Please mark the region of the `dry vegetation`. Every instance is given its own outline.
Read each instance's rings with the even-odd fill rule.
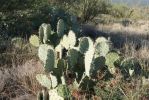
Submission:
[[[37,92],[44,88],[36,81],[35,77],[37,73],[44,73],[43,66],[42,68],[43,65],[39,60],[36,53],[37,53],[37,48],[32,47],[28,42],[29,41],[24,40],[24,42],[21,47],[22,48],[14,46],[15,45],[10,42],[11,39],[3,40],[2,41],[0,37],[1,44],[0,42],[0,100],[36,100],[36,98]],[[97,32],[97,36],[98,34],[100,36],[104,34],[105,37],[110,37],[111,40],[116,50],[120,51],[126,58],[128,57],[132,57],[137,58],[140,62],[143,68],[149,71],[149,22],[148,17],[143,20],[133,20],[126,26],[124,25],[122,21],[118,22],[114,22],[106,24],[96,23],[96,26],[93,26],[93,30]],[[131,82],[129,80],[127,81],[123,81],[119,78],[121,78],[121,74],[118,70],[115,76],[115,78],[107,82],[102,81],[103,75],[104,77],[103,73],[99,73],[99,80],[101,80],[97,87],[99,90],[99,95],[95,95],[91,98],[94,100],[129,100],[149,100],[149,79],[147,78],[142,81],[142,77],[133,78]],[[82,100],[84,99],[84,95],[88,95],[89,94],[79,93],[76,91],[74,91],[73,96],[77,98],[78,100]],[[148,13],[148,8],[145,9],[145,13]],[[108,87],[108,90],[105,89]],[[123,96],[122,98],[120,97]]]
[[[10,43],[11,46],[6,48],[6,52],[1,53],[0,58],[1,58],[0,62],[0,79],[3,81],[0,81],[0,100],[7,100],[11,99],[16,100],[21,100],[25,98],[28,100],[32,100],[36,99],[36,95],[38,91],[42,89],[42,88],[36,80],[34,76],[38,73],[43,73],[42,64],[38,59],[35,53],[34,55],[32,51],[36,48],[29,47],[33,49],[28,49],[25,54],[23,50],[18,50],[18,48],[14,48]],[[115,47],[118,45],[117,42],[124,45],[121,48],[117,47],[118,50],[122,52],[125,57],[134,57],[140,60],[144,68],[148,69],[149,62],[148,61],[149,57],[148,53],[149,51],[148,42],[149,44],[148,36],[149,22],[142,21],[140,24],[139,20],[136,25],[136,23],[125,27],[121,24],[120,23],[116,23],[108,25],[104,25],[100,24],[96,26],[97,30],[101,32],[101,31],[107,34],[111,37],[111,39],[113,42]],[[141,79],[132,79],[135,80],[129,83],[120,81],[121,74],[117,72],[116,78],[110,81],[110,83],[104,83],[104,81],[101,81],[101,85],[99,82],[99,88],[101,92],[107,84],[108,84],[112,91],[108,92],[109,97],[105,97],[106,94],[104,90],[103,93],[98,93],[101,95],[99,96],[93,96],[93,100],[100,100],[100,96],[102,96],[109,99],[115,95],[117,95],[115,96],[124,95],[125,99],[140,100],[148,100],[149,98],[149,88],[143,87],[140,82],[141,82]],[[81,98],[85,97],[79,93],[75,92],[74,92],[73,96],[76,96],[81,99]],[[149,80],[145,79],[147,80],[142,84],[146,84],[148,85]],[[99,80],[101,76],[99,73]],[[118,91],[120,91],[120,94],[118,94]],[[126,41],[123,42],[122,39]],[[127,39],[130,38],[132,39]]]

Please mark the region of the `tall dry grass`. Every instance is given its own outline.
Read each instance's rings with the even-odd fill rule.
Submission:
[[[5,100],[9,99],[20,100],[26,99],[27,100],[35,100],[35,99],[37,92],[38,91],[42,88],[36,80],[35,77],[37,73],[42,73],[43,71],[42,63],[38,60],[38,57],[37,57],[35,52],[34,52],[36,48],[35,48],[28,46],[27,49],[16,48],[16,47],[12,45],[9,39],[8,40],[4,40],[9,44],[4,44],[5,48],[4,48],[5,50],[0,49],[0,51],[2,50],[2,52],[0,54],[0,80],[1,78],[0,85],[0,100]],[[26,46],[27,42],[24,42],[24,46]],[[32,98],[34,99],[31,99]]]

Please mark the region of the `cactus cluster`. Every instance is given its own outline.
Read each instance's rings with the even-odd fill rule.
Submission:
[[[63,36],[65,32],[65,22],[61,19],[59,19],[57,23],[57,29],[55,32],[54,29],[52,29],[50,24],[43,23],[39,28],[39,32],[37,33],[39,33],[39,37],[34,35],[29,38],[31,39],[29,39],[31,44],[35,46],[39,46],[37,45],[38,41],[40,44],[49,44],[54,46],[55,47],[58,43],[59,45],[60,40]],[[36,42],[37,43],[34,42],[35,40]]]
[[[122,73],[129,74],[130,77],[131,75],[131,69],[134,70],[135,75],[137,72],[138,74],[137,70],[141,67],[139,67],[139,62],[134,59],[124,59],[120,60],[121,58],[119,53],[115,51],[112,51],[111,46],[112,48],[111,44],[110,40],[109,40],[104,37],[99,37],[94,41],[89,37],[82,37],[78,38],[75,32],[71,30],[67,33],[69,34],[64,34],[65,28],[64,21],[60,19],[57,24],[57,32],[52,32],[50,24],[42,24],[39,29],[39,39],[36,35],[31,36],[30,41],[31,44],[35,44],[35,47],[39,45],[38,52],[39,59],[43,62],[46,74],[37,74],[36,78],[42,86],[46,87],[48,90],[52,91],[52,90],[56,91],[55,94],[61,98],[66,99],[70,99],[71,97],[71,92],[68,87],[68,82],[70,78],[74,87],[79,88],[85,90],[89,87],[93,87],[96,82],[91,79],[96,76],[96,75],[99,70],[106,69],[110,74],[114,74],[117,66],[121,69]],[[73,72],[70,74],[74,74],[74,77],[70,77],[68,74],[68,71]],[[55,33],[57,37],[57,39],[52,39]],[[52,44],[52,41],[55,40],[56,44]],[[137,69],[133,66],[137,66],[138,65]],[[118,63],[117,65],[117,61],[121,61]],[[58,42],[57,41],[58,38]]]

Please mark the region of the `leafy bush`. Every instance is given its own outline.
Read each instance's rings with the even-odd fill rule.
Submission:
[[[79,18],[80,16],[81,22],[87,22],[91,20],[99,14],[108,13],[109,9],[110,6],[111,8],[110,1],[108,0],[59,0],[53,1],[55,0],[48,0],[51,2],[55,5],[57,4],[57,6],[61,8],[62,9],[63,9],[67,12],[68,12],[73,15],[77,15]]]
[[[126,5],[124,4],[113,4],[111,9],[110,14],[114,16],[114,17],[121,18],[130,18],[130,15],[131,17],[133,13],[133,9],[132,9]]]

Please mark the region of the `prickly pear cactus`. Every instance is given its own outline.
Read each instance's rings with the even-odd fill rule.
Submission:
[[[64,47],[60,44],[56,46],[55,49],[57,59],[60,58],[58,59],[62,59],[62,56]]]
[[[49,98],[49,95],[48,90],[43,90],[39,92],[38,92],[37,96],[37,100],[50,100],[48,99],[52,100]]]
[[[58,81],[56,76],[51,74],[50,73],[51,84],[52,88],[54,88],[58,85]]]
[[[95,55],[96,57],[103,56],[105,57],[108,52],[109,52],[110,48],[109,42],[106,38],[102,37],[98,37],[95,42]]]
[[[95,65],[93,65],[94,53],[94,48],[90,48],[85,54],[85,62],[84,60],[85,64],[85,73],[89,78],[90,76],[90,72],[91,68]]]
[[[71,95],[70,96],[70,92],[67,86],[65,85],[59,84],[61,85],[58,85],[57,91],[58,95],[64,98],[65,99],[70,99]]]
[[[75,34],[71,29],[68,34],[69,46],[70,47],[74,47],[76,43],[76,35]]]
[[[106,66],[107,64],[109,71],[112,73],[110,74],[114,74],[116,70],[115,71],[115,67],[114,63],[119,59],[120,59],[120,57],[118,53],[113,51],[114,52],[110,52],[105,56],[106,60]]]
[[[58,59],[57,62],[57,68],[59,69],[59,73],[61,73],[66,69],[66,64],[64,59]],[[61,74],[61,75],[62,75],[63,74]]]
[[[58,37],[62,37],[64,34],[65,28],[65,24],[63,20],[61,19],[60,19],[57,24],[57,31]]]
[[[42,28],[42,24],[39,28],[38,34],[39,32],[39,37],[40,43],[43,43],[44,31],[43,26]]]
[[[31,35],[31,37],[29,39],[30,44],[31,44],[36,47],[39,47],[40,42],[38,36],[36,35]]]
[[[76,43],[76,37],[75,33],[71,30],[70,30],[67,37],[67,35],[64,35],[60,43],[60,44],[68,50],[70,47],[74,47]]]
[[[49,100],[49,95],[48,90],[42,90],[43,96],[43,100]]]
[[[132,74],[136,75],[140,75],[142,70],[140,65],[138,61],[139,60],[137,60],[134,58],[126,58],[121,62],[121,66],[120,64],[122,71],[122,75],[123,73],[124,77],[128,77],[134,75]]]
[[[39,31],[39,35],[40,41],[44,43],[47,43],[51,40],[49,40],[51,33],[51,25],[50,24],[46,24],[44,23],[40,26]],[[43,39],[43,40],[42,41],[42,39]]]
[[[88,51],[90,43],[89,44],[90,40],[88,37],[82,37],[81,39],[80,37],[79,47],[79,51],[83,54],[87,51]],[[91,43],[92,43],[92,42],[91,41]]]
[[[46,44],[42,44],[41,46],[40,44],[38,51],[38,55],[41,61],[44,63],[45,71],[48,72],[52,71],[55,66],[55,61],[56,57],[55,56],[55,52],[53,48],[54,47],[50,47],[52,46]]]
[[[67,35],[64,35],[60,42],[61,45],[66,49],[70,48],[69,47],[69,44]]]
[[[64,100],[64,98],[58,95],[57,89],[53,89],[49,91],[49,100]]]
[[[91,88],[95,86],[95,84],[88,76],[84,76],[79,84],[79,89],[86,91],[90,91]]]
[[[51,89],[51,81],[46,75],[42,74],[37,74],[36,77],[37,80],[40,84],[48,89]]]
[[[68,64],[69,64],[71,68],[75,68],[78,62],[79,53],[80,52],[74,49],[70,49],[69,51],[68,49]]]
[[[93,61],[93,66],[91,67],[90,74],[91,77],[95,77],[97,75],[97,71],[102,70],[105,66],[105,60],[106,62],[105,57],[101,56],[101,57],[94,58]]]

